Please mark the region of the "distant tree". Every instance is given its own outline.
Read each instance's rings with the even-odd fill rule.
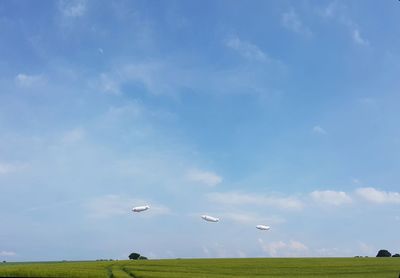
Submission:
[[[397,253],[392,256],[393,257],[400,257],[400,254]]]
[[[138,253],[132,253],[129,255],[129,259],[132,260],[138,260],[140,258],[140,254]]]
[[[383,250],[379,250],[378,255],[377,253],[376,257],[391,257],[391,253],[387,250],[381,249]]]
[[[144,256],[141,256],[137,259],[140,260],[148,260],[148,258]]]

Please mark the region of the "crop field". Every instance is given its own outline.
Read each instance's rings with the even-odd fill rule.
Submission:
[[[21,263],[0,263],[0,277],[89,277],[122,278],[126,277],[147,278],[165,277],[178,278],[197,278],[260,277],[335,277],[347,278],[367,277],[382,278],[398,278],[400,271],[400,258],[255,258],[251,259],[185,259],[163,260],[133,261],[103,261],[69,262]]]

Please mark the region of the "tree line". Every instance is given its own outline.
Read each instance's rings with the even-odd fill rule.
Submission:
[[[400,257],[400,254],[397,253],[393,255],[387,250],[383,249],[379,250],[376,256],[377,257]]]

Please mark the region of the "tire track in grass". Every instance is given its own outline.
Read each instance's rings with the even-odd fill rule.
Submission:
[[[122,272],[123,271],[128,275],[130,276],[128,277],[136,278],[137,278],[137,277],[126,269],[126,267],[121,267]]]
[[[113,265],[109,265],[111,266],[106,267],[106,269],[108,273],[108,277],[111,278],[115,278],[115,277],[112,270]]]

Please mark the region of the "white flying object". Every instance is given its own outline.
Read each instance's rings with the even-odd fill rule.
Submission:
[[[270,226],[262,225],[257,225],[256,228],[260,230],[269,230],[270,228]]]
[[[219,218],[214,217],[207,215],[201,215],[201,218],[207,221],[212,222],[218,222],[219,220]]]
[[[132,210],[134,212],[141,212],[149,209],[151,207],[147,205],[143,206],[134,207]]]

